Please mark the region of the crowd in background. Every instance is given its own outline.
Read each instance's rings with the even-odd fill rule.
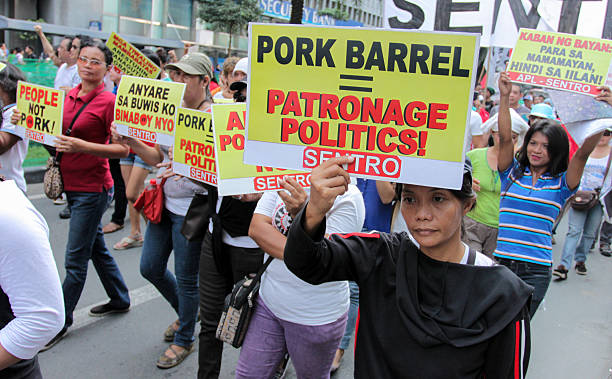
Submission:
[[[467,158],[460,191],[351,178],[341,167],[351,161],[348,157],[333,159],[312,171],[312,189],[304,189],[289,177],[283,181],[283,192],[219,197],[216,188],[172,174],[172,149],[117,134],[113,111],[121,72],[114,67],[112,54],[102,41],[82,35],[65,37],[54,48],[37,25],[43,51],[40,56],[58,67],[54,87],[66,91],[62,135],[50,153],[59,160],[65,194],[55,202],[66,205],[59,217],[71,219],[65,257],[66,275],[61,286],[49,244],[47,223],[24,195],[26,188],[22,164],[29,144],[14,128],[21,112],[15,106],[17,82],[26,80],[18,67],[24,60],[38,58],[31,47],[9,50],[1,44],[0,59],[7,62],[0,74],[0,97],[3,107],[0,135],[0,175],[8,179],[1,183],[0,236],[0,376],[40,378],[36,354],[57,345],[70,330],[91,262],[110,300],[89,310],[90,317],[130,311],[129,291],[119,267],[105,242],[105,233],[122,233],[129,217],[129,232],[111,248],[115,251],[141,247],[140,272],[157,289],[177,315],[159,335],[168,344],[155,363],[162,369],[178,366],[198,345],[198,378],[218,378],[224,345],[215,336],[226,298],[237,281],[265,267],[254,311],[236,369],[236,378],[271,378],[282,374],[290,358],[299,377],[325,378],[339,368],[359,320],[356,377],[450,377],[474,377],[474,372],[490,377],[522,377],[529,363],[529,324],[546,294],[552,276],[565,281],[573,266],[576,274],[587,275],[587,252],[599,241],[600,253],[609,258],[612,230],[598,202],[586,210],[569,206],[577,191],[596,191],[603,195],[609,190],[610,130],[594,134],[578,145],[555,114],[554,105],[544,90],[525,91],[501,73],[498,89],[476,87],[466,141]],[[205,53],[187,52],[178,60],[174,53],[161,48],[141,51],[162,69],[158,79],[186,84],[182,107],[208,112],[217,98],[247,102],[248,59],[229,56],[217,71]],[[163,211],[160,223],[148,222],[134,206],[152,172],[163,189]],[[552,260],[555,227],[567,211],[569,226],[560,263]],[[115,204],[110,222],[102,226],[101,219],[113,200]],[[35,272],[38,282],[23,284],[23,272]],[[603,87],[598,99],[612,104],[609,88]],[[12,235],[32,235],[24,245]],[[174,270],[167,269],[171,253],[174,257]]]

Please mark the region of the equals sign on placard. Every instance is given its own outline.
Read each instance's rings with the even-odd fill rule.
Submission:
[[[353,91],[366,92],[372,92],[372,87],[371,87],[373,80],[373,76],[352,75],[346,74],[340,74],[340,79],[356,81],[360,81],[364,84],[369,84],[369,86],[339,85],[339,90]]]

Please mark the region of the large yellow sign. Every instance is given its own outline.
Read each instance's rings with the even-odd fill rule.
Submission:
[[[612,56],[612,41],[601,39],[584,37],[571,34],[556,33],[522,28],[519,32],[519,36],[507,69],[510,79],[515,82],[585,94],[596,95],[600,93],[597,87],[605,84]]]
[[[106,44],[113,53],[113,64],[120,69],[123,74],[134,76],[144,77],[153,79],[157,78],[161,70],[158,66],[153,63],[148,57],[138,50],[138,49],[115,33],[112,32]]]
[[[215,145],[217,160],[218,195],[224,196],[278,190],[282,189],[281,183],[284,177],[289,176],[293,178],[304,187],[310,187],[310,173],[255,165],[248,165],[243,163],[243,157],[245,140],[244,135],[245,128],[244,121],[246,110],[246,103],[238,103],[234,104],[223,104],[213,105],[213,126],[215,137]]]
[[[212,116],[210,113],[184,108],[178,108],[173,155],[173,171],[184,176],[212,185],[217,185],[217,179],[214,146],[214,137],[212,127]]]
[[[65,91],[37,85],[30,83],[19,81],[17,89],[17,108],[21,113],[21,118],[18,124],[22,129],[23,133],[23,137],[41,143],[54,146],[56,137],[62,134],[63,111]]]
[[[181,105],[185,84],[135,77],[123,75],[118,88],[115,106],[115,121],[118,134],[131,137],[145,141],[170,146],[174,145],[174,133],[177,109]]]
[[[356,158],[346,171],[357,176],[386,180],[454,188],[460,187],[464,155],[463,146],[469,116],[479,40],[476,34],[445,33],[355,28],[328,28],[304,26],[265,24],[251,24],[249,32],[250,41],[248,87],[247,137],[245,162],[295,169],[311,169],[330,157],[338,155],[351,155]],[[430,175],[433,169],[438,175]]]

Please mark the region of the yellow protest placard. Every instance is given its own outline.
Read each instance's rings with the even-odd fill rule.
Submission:
[[[122,38],[114,32],[112,32],[106,44],[113,54],[113,64],[119,68],[124,74],[134,76],[150,78],[157,78],[161,70],[158,66],[153,63],[150,59],[130,43]]]
[[[209,113],[191,109],[179,108],[177,114],[177,120],[175,132],[175,137],[173,153],[173,171],[181,175],[212,185],[217,185],[217,177],[214,146],[214,137],[212,127],[212,115]]]
[[[2,71],[6,66],[6,64],[1,62],[0,63],[0,71]]]
[[[168,146],[172,146],[174,142],[174,131],[176,123],[176,113],[181,104],[185,87],[183,83],[170,82],[123,75],[117,91],[115,106],[115,123],[119,134],[150,142]]]
[[[243,156],[245,139],[244,134],[245,129],[244,122],[246,107],[246,103],[237,103],[233,104],[219,104],[213,105],[213,127],[215,138],[215,149],[217,158],[217,183],[219,195],[224,196],[278,190],[282,189],[281,181],[286,175],[291,177],[304,187],[310,187],[310,173],[306,172],[267,167],[259,165],[248,165],[243,162]]]
[[[62,126],[65,91],[19,81],[17,88],[17,108],[21,113],[21,118],[17,126],[22,128],[22,138],[28,138],[34,141],[48,145],[54,146],[56,137],[62,134]]]
[[[336,28],[272,24],[250,24],[249,33],[250,46],[249,55],[247,132],[245,163],[294,169],[310,170],[331,156],[350,155],[356,158],[346,171],[356,176],[409,183],[455,188],[461,187],[464,153],[464,140],[471,110],[471,100],[478,53],[479,35],[463,33],[447,33],[357,28]]]
[[[591,38],[568,34],[550,32],[521,28],[519,32],[519,36],[512,54],[507,70],[510,79],[514,82],[569,91],[584,94],[596,95],[600,93],[597,87],[605,84],[612,56],[612,41],[603,39]]]

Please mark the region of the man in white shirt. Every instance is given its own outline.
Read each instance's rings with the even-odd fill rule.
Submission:
[[[0,123],[0,174],[15,181],[17,185],[22,191],[26,192],[26,183],[22,166],[28,150],[28,141],[25,137],[23,129],[16,127],[10,120],[15,107],[17,86],[19,80],[25,81],[25,77],[21,71],[14,65],[8,63],[0,73],[0,100],[2,103],[2,119]]]
[[[58,68],[58,69],[54,83],[54,88],[67,91],[77,86],[81,81],[80,77],[79,77],[76,63],[79,55],[71,54],[72,46],[72,38],[68,37],[64,37],[57,49],[57,56],[53,48],[53,47],[44,34],[40,25],[35,25],[34,29],[41,41],[44,51]]]
[[[0,235],[0,378],[42,378],[36,357],[41,348],[61,329],[64,323],[64,308],[62,291],[58,273],[48,238],[48,227],[43,217],[34,207],[12,180],[0,181]]]

